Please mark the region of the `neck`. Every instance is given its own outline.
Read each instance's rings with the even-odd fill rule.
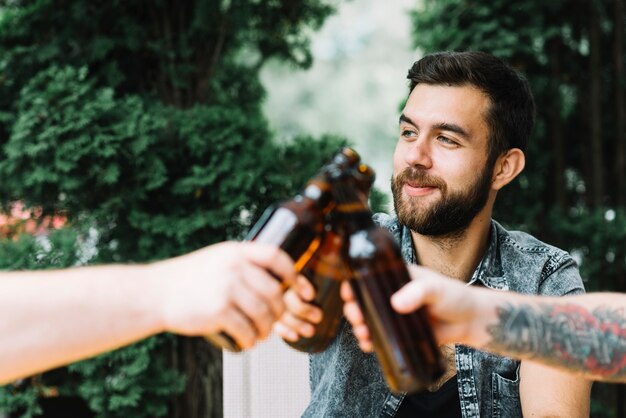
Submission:
[[[416,231],[411,231],[412,238],[418,264],[432,269],[438,272],[466,282],[470,280],[471,276],[486,252],[489,241],[492,208],[488,204],[472,221],[465,230],[453,235],[436,237],[420,235]]]

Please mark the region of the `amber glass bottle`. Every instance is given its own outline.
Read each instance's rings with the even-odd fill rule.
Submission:
[[[345,226],[348,239],[343,252],[352,273],[350,283],[371,334],[375,352],[379,361],[388,386],[395,392],[416,392],[423,389],[442,375],[444,368],[440,351],[436,343],[427,320],[426,312],[423,308],[411,314],[401,315],[395,312],[390,303],[391,296],[411,280],[397,243],[388,231],[375,225],[371,218],[371,212],[354,191],[345,175],[338,172],[333,186],[336,192],[336,204],[335,211]]]
[[[329,172],[342,172],[358,164],[360,157],[352,148],[343,148],[332,157],[331,161],[327,164],[309,181],[301,192],[293,198],[267,209],[260,219],[248,233],[247,240],[276,245],[286,252],[295,261],[296,271],[301,271],[306,264],[317,251],[325,235],[325,217],[334,205],[334,200],[330,189]],[[233,351],[241,350],[234,340],[225,333],[221,333],[205,337],[211,342],[217,345]]]
[[[318,251],[304,268],[302,274],[315,286],[316,294],[312,303],[320,308],[324,314],[320,323],[314,324],[315,334],[311,337],[300,337],[296,342],[286,341],[288,345],[300,351],[309,352],[320,352],[326,348],[335,335],[342,313],[342,303],[339,293],[339,289],[341,282],[349,277],[343,260],[341,256],[344,239],[343,234],[336,229],[332,222],[327,225],[326,233]]]
[[[303,269],[302,274],[312,283],[316,290],[316,295],[312,303],[321,308],[323,315],[322,319],[315,327],[315,334],[311,337],[302,337],[294,342],[286,341],[289,345],[298,350],[308,352],[319,352],[325,350],[335,336],[342,317],[342,308],[343,304],[340,297],[340,286],[342,281],[350,278],[350,272],[343,254],[343,248],[347,238],[342,222],[338,222],[334,212],[331,212],[327,218],[326,233],[319,249]],[[375,178],[375,172],[368,166],[362,164],[346,170],[349,179],[355,192],[363,204],[367,204],[369,193]]]

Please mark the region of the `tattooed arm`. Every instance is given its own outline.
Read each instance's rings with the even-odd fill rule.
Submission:
[[[427,306],[435,335],[440,343],[458,342],[503,355],[532,361],[576,373],[595,380],[618,382],[626,382],[626,295],[614,293],[594,293],[585,295],[554,298],[537,296],[526,296],[508,292],[498,292],[485,289],[468,288],[458,281],[450,279],[424,268],[411,266],[412,275],[419,278],[406,286],[393,296],[392,304],[399,313],[411,312],[422,306]],[[348,286],[342,286],[342,296],[345,300],[344,313],[353,326],[361,348],[371,352],[372,346],[367,328]]]
[[[583,374],[596,380],[626,382],[626,317],[623,312],[626,307],[626,295],[603,293],[595,293],[586,295],[556,299],[524,298],[515,299],[499,298],[491,314],[492,323],[486,327],[490,338],[484,346],[487,351],[505,352],[510,356],[534,360]]]

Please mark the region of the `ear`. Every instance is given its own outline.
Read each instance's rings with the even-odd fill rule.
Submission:
[[[525,168],[525,155],[519,148],[512,148],[498,158],[494,166],[492,182],[492,189],[499,190],[516,178],[520,172]]]

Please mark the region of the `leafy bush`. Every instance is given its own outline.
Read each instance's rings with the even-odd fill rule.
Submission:
[[[42,216],[62,213],[67,222],[66,228],[50,235],[48,241],[27,237],[1,242],[0,266],[5,269],[65,267],[83,263],[144,262],[181,254],[224,239],[240,238],[268,204],[292,195],[344,140],[333,137],[303,137],[282,145],[276,142],[261,109],[264,92],[259,80],[259,70],[269,58],[282,59],[305,69],[311,63],[307,33],[318,28],[333,9],[325,0],[230,1],[115,1],[99,4],[77,0],[4,1],[0,14],[0,205],[6,209],[18,199],[29,208],[40,208]],[[202,339],[180,338],[165,335],[149,339],[116,351],[0,389],[0,411],[25,418],[41,413],[38,404],[44,396],[81,397],[96,417],[221,416],[221,354]]]

